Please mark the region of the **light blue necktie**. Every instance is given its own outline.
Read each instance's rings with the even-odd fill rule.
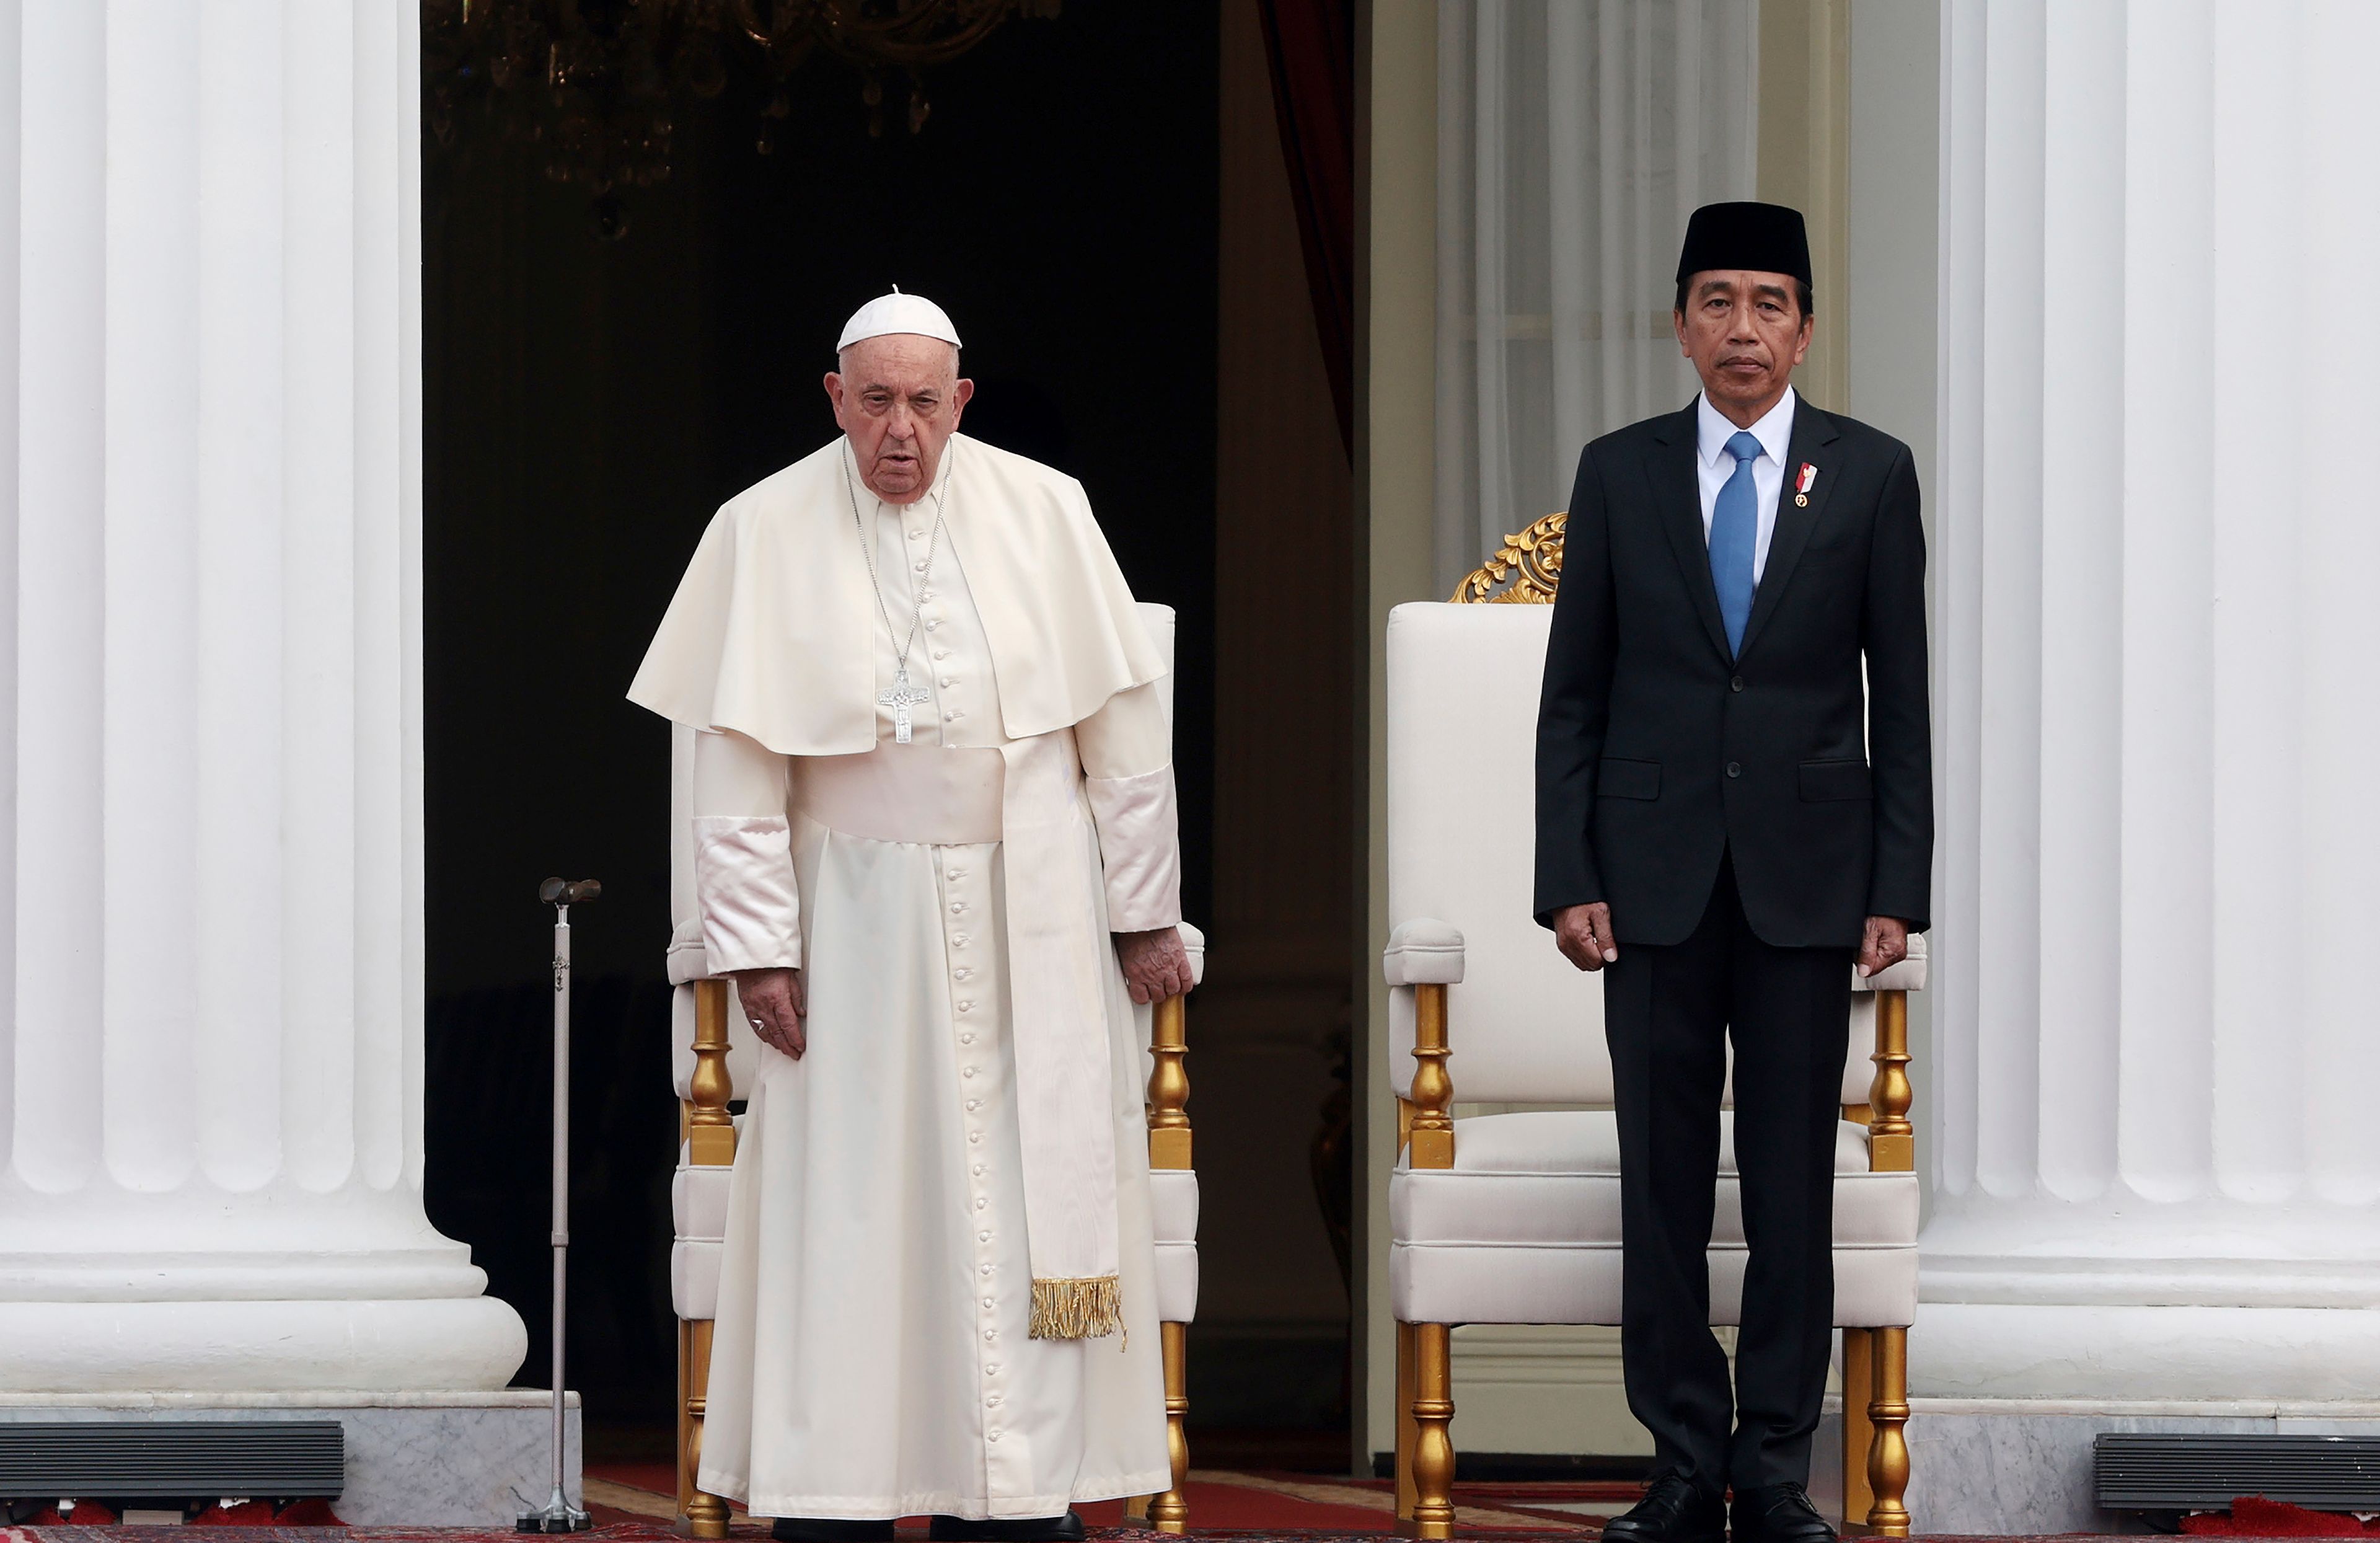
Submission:
[[[1753,604],[1755,553],[1757,519],[1754,464],[1764,449],[1759,440],[1748,431],[1738,431],[1723,448],[1737,459],[1735,469],[1716,497],[1708,544],[1710,569],[1731,656],[1739,651]]]

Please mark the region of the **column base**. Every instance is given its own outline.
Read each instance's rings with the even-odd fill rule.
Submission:
[[[93,1393],[302,1391],[325,1388],[393,1391],[428,1387],[481,1391],[502,1390],[526,1357],[527,1331],[517,1313],[502,1300],[484,1295],[389,1300],[45,1302],[0,1300],[0,1343],[9,1348],[0,1366],[0,1393],[58,1394],[87,1398]]]
[[[551,1394],[540,1390],[369,1391],[30,1395],[0,1392],[0,1421],[199,1421],[340,1419],[346,1433],[346,1491],[331,1503],[341,1520],[354,1525],[510,1528],[520,1511],[542,1505],[552,1490]],[[582,1504],[580,1416],[577,1394],[567,1395],[565,1453],[565,1490],[574,1503]]]
[[[2143,1531],[2138,1518],[2098,1509],[2095,1497],[2093,1441],[2102,1431],[2380,1436],[2380,1403],[2178,1402],[2110,1400],[1913,1398],[1906,1435],[1912,1460],[1908,1500],[1914,1534],[2025,1537]],[[1825,1416],[1817,1442],[1827,1460],[1840,1460],[1840,1420],[1838,1405]],[[1835,1505],[1820,1507],[1834,1515],[1840,1509],[1840,1481],[1829,1476],[1826,1484]],[[1820,1454],[1814,1453],[1813,1499],[1819,1501]]]
[[[1922,1398],[2202,1402],[2269,1401],[2310,1403],[2369,1399],[2380,1385],[2380,1309],[2350,1307],[2071,1306],[1925,1302],[1921,1303],[1909,1343],[1911,1391]]]

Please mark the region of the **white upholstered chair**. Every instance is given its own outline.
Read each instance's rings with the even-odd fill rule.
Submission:
[[[673,725],[671,812],[671,938],[666,963],[674,990],[673,1077],[682,1109],[682,1148],[673,1185],[674,1241],[670,1273],[674,1309],[679,1320],[677,1481],[680,1523],[697,1539],[728,1537],[728,1504],[696,1487],[727,1200],[737,1132],[729,1108],[753,1076],[758,1042],[734,1002],[732,982],[709,977],[694,887],[691,833],[693,729]],[[1169,1491],[1135,1502],[1156,1531],[1185,1531],[1184,1330],[1195,1315],[1198,1279],[1196,1243],[1198,1198],[1185,1106],[1184,1003],[1180,997],[1136,1013],[1148,1060],[1150,1165],[1159,1300],[1172,1482]],[[1139,611],[1170,666],[1172,658],[1174,616],[1170,607],[1143,604]],[[1204,974],[1203,937],[1185,924],[1194,983]],[[1171,717],[1170,675],[1164,696]]]
[[[1393,611],[1387,634],[1387,784],[1391,1062],[1402,1149],[1390,1181],[1390,1294],[1397,1326],[1399,1511],[1415,1537],[1449,1537],[1453,1464],[1449,1328],[1463,1323],[1618,1324],[1621,1306],[1619,1151],[1598,977],[1577,972],[1532,917],[1534,748],[1537,699],[1552,607],[1542,603],[1409,603]],[[1906,1535],[1905,1332],[1915,1306],[1917,1202],[1906,1075],[1905,990],[1924,985],[1924,938],[1912,937],[1912,958],[1855,991],[1851,1053],[1844,1070],[1835,1198],[1836,1324],[1845,1329],[1845,1510],[1887,1535]],[[1745,1257],[1731,1148],[1724,1135],[1710,1260],[1712,1323],[1737,1323]],[[1452,1101],[1560,1107],[1451,1118]],[[1505,592],[1542,601],[1525,584]]]

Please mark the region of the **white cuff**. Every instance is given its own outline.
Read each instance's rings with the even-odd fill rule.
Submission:
[[[1111,929],[1121,932],[1149,930],[1177,925],[1181,920],[1178,819],[1173,772],[1171,763],[1153,772],[1122,779],[1086,777],[1086,795],[1097,827],[1103,863]]]
[[[714,975],[745,968],[802,966],[798,891],[791,857],[788,821],[781,817],[698,817],[693,820],[696,886],[708,970]]]

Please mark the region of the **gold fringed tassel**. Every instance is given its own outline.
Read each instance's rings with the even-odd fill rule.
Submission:
[[[1032,1339],[1065,1340],[1102,1338],[1119,1332],[1123,1329],[1120,1279],[1115,1276],[1067,1279],[1036,1279],[1032,1282],[1029,1334]]]

